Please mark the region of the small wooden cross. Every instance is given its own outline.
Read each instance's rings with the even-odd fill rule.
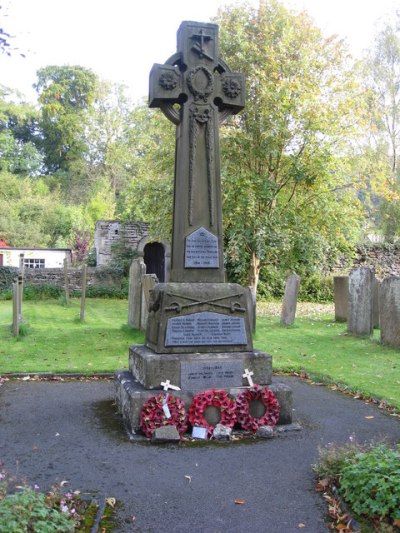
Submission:
[[[166,391],[170,389],[178,391],[181,390],[178,386],[172,385],[171,386],[170,380],[165,380],[165,382],[162,382],[160,383],[163,388],[164,391]]]
[[[249,371],[246,367],[245,372],[242,376],[243,377],[247,379],[250,387],[253,387],[254,384],[251,376],[255,375],[253,371]]]

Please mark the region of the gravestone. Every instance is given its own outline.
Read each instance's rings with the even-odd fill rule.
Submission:
[[[132,261],[129,272],[128,310],[128,323],[132,328],[140,329],[141,325],[142,288],[142,278],[146,271],[146,267],[142,258],[137,258]]]
[[[287,278],[286,283],[280,321],[282,325],[287,326],[291,325],[294,323],[296,311],[298,294],[300,282],[300,278],[297,274],[292,274]]]
[[[142,287],[141,300],[141,316],[140,329],[145,331],[147,326],[149,305],[150,301],[150,294],[158,282],[157,276],[154,274],[143,274],[141,282]]]
[[[380,326],[380,292],[381,282],[375,277],[374,276],[373,295],[373,305],[372,318],[373,328],[379,328]]]
[[[368,267],[360,267],[351,271],[349,277],[349,299],[348,322],[348,332],[355,335],[371,335],[373,330],[373,307],[374,285],[374,272]]]
[[[342,322],[346,322],[348,318],[349,287],[349,276],[334,276],[334,301],[335,317],[335,321]]]
[[[391,277],[383,280],[380,287],[380,315],[381,343],[400,347],[400,277]]]
[[[253,350],[249,289],[233,283],[225,283],[219,150],[219,124],[243,109],[245,101],[245,85],[243,75],[231,72],[226,63],[218,55],[218,25],[194,22],[183,22],[178,31],[178,51],[163,64],[154,64],[150,74],[149,107],[160,109],[176,126],[176,148],[171,266],[170,278],[167,283],[158,283],[150,292],[145,344],[130,346],[129,367],[133,379],[128,380],[125,373],[117,373],[117,401],[125,418],[137,408],[131,406],[139,400],[134,388],[157,389],[167,380],[182,389],[182,394],[191,394],[214,387],[230,391],[247,385],[244,368],[253,373],[254,383],[271,384],[272,374],[272,359],[269,354]],[[288,401],[292,391],[288,388],[281,394],[282,402]]]

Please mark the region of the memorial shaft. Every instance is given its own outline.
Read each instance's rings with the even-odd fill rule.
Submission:
[[[193,22],[182,22],[178,32],[178,52],[162,65],[154,64],[150,77],[150,107],[160,107],[166,116],[177,125],[176,148],[171,269],[170,281],[187,283],[194,282],[217,283],[224,282],[222,210],[221,197],[219,143],[219,124],[231,114],[239,112],[244,106],[244,79],[242,75],[231,73],[226,64],[218,58],[218,25]],[[174,105],[180,104],[179,111]]]

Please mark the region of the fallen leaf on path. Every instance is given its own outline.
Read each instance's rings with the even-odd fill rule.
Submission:
[[[185,480],[186,478],[189,482],[190,485],[192,478],[192,477],[188,475],[185,475]]]
[[[110,498],[106,498],[106,504],[113,508],[114,508],[116,503],[116,499],[112,497],[108,497]]]
[[[246,503],[244,499],[236,499],[235,498],[234,503],[238,505],[242,505]]]
[[[319,492],[324,492],[327,488],[328,487],[330,482],[328,478],[326,478],[318,481],[316,485],[316,490]]]
[[[305,524],[301,523],[299,523],[298,526],[298,528],[305,528],[306,527]]]
[[[375,417],[373,416],[365,416],[365,419],[372,419]]]

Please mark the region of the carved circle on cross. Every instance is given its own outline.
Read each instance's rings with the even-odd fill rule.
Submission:
[[[240,83],[236,80],[232,78],[225,78],[222,84],[222,88],[224,92],[224,94],[230,98],[235,98],[239,95],[241,91],[241,87]]]
[[[159,81],[159,85],[165,90],[171,90],[175,89],[177,85],[177,81],[175,78],[174,74],[170,72],[165,72],[160,76]]]
[[[187,78],[187,84],[189,89],[193,95],[195,100],[199,100],[200,99],[206,101],[208,97],[214,90],[214,85],[213,76],[209,69],[204,66],[198,66],[189,71]]]

